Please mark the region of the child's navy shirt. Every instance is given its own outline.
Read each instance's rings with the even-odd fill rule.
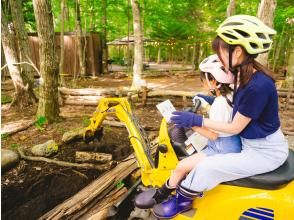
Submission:
[[[252,139],[263,138],[273,133],[278,130],[280,126],[280,122],[278,114],[278,97],[276,88],[273,80],[262,72],[255,72],[255,73],[247,84],[243,87],[238,89],[235,95],[234,100],[233,117],[235,116],[236,112],[238,112],[247,117],[252,119],[250,122],[243,130],[240,134],[241,137],[248,139]]]

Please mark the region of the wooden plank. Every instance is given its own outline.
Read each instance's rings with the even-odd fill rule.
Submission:
[[[16,133],[20,131],[22,131],[28,128],[34,124],[37,120],[35,119],[30,119],[26,120],[20,120],[15,122],[11,122],[3,124],[4,125],[1,129],[1,134],[11,134]]]
[[[95,152],[88,152],[76,151],[75,158],[77,162],[94,162],[103,163],[108,162],[112,160],[112,154],[101,153]]]

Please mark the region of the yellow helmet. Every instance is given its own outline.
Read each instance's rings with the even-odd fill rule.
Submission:
[[[222,23],[216,31],[218,36],[227,43],[231,45],[242,45],[249,54],[257,54],[264,53],[270,50],[272,46],[272,38],[276,33],[276,31],[269,27],[265,25],[262,21],[257,18],[253,16],[245,15],[236,15],[228,18]]]

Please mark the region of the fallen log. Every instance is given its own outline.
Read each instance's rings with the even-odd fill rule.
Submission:
[[[12,86],[1,86],[1,90],[4,91],[10,91],[15,90],[15,88],[12,84]]]
[[[126,95],[129,93],[135,93],[138,91],[136,90],[132,90],[128,88],[117,88],[113,87],[107,88],[93,88],[75,89],[71,89],[63,87],[59,87],[58,89],[60,93],[65,95],[80,96],[96,96],[113,95],[118,96],[122,95]]]
[[[286,98],[288,96],[289,92],[288,91],[286,92],[282,92],[278,91],[278,96],[281,97]],[[294,93],[290,93],[292,94],[288,97],[293,98],[294,98]]]
[[[285,135],[294,136],[294,131],[292,131],[284,130],[283,132]]]
[[[61,97],[65,100],[78,100],[93,101],[98,101],[102,98],[106,96],[90,95],[80,96],[76,95],[78,96],[68,95],[64,95]]]
[[[88,152],[76,151],[75,158],[76,161],[79,162],[101,163],[105,163],[110,161],[112,160],[112,156],[113,155],[104,153]]]
[[[108,216],[108,212],[112,205],[119,201],[124,195],[127,191],[127,189],[126,187],[122,187],[107,195],[104,200],[100,203],[99,203],[86,213],[87,214],[79,219],[83,220],[85,219],[90,220],[103,220],[107,218]],[[88,219],[87,216],[90,216]]]
[[[14,133],[16,133],[24,130],[28,128],[34,124],[37,120],[35,119],[30,119],[28,120],[20,120],[15,122],[11,122],[4,124],[4,125],[1,129],[1,135],[3,134],[10,135]]]
[[[202,92],[188,91],[182,91],[166,90],[150,90],[152,91],[148,92],[147,97],[162,96],[180,96],[193,97],[197,94],[201,93]]]
[[[73,98],[67,98],[63,99],[63,104],[72,105],[78,105],[93,106],[97,106],[99,102],[102,97],[100,97],[94,100],[89,100],[81,98],[77,99]]]
[[[107,163],[102,165],[88,164],[87,163],[81,164],[73,163],[64,161],[60,161],[46,158],[45,157],[31,156],[26,156],[24,152],[23,151],[22,147],[18,147],[18,152],[21,158],[25,160],[35,161],[44,162],[55,164],[61,166],[79,168],[84,169],[88,169],[102,171],[109,170],[112,166],[114,164],[113,161]]]
[[[125,178],[137,168],[136,159],[133,154],[121,162],[115,167],[91,183],[73,196],[51,210],[38,219],[40,220],[61,219],[72,219],[76,212],[80,212],[86,205],[90,203],[102,194],[103,192],[112,190],[114,186]]]
[[[62,142],[65,143],[69,142],[76,139],[81,139],[83,136],[84,132],[84,128],[76,128],[78,129],[71,130],[64,133],[62,137]]]
[[[59,87],[58,89],[60,93],[64,95],[81,96],[101,96],[107,93],[107,92],[111,93],[112,92],[110,91],[115,92],[115,89],[113,88],[100,88],[92,89],[94,88],[77,89],[71,89],[63,87]]]
[[[94,114],[91,113],[82,113],[78,112],[74,113],[65,112],[61,112],[59,115],[60,117],[65,118],[77,118],[90,117]]]
[[[109,120],[105,120],[101,123],[104,125],[106,125],[116,127],[125,127],[125,123],[118,121]]]

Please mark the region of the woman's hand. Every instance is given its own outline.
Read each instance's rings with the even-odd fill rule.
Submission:
[[[176,127],[186,127],[188,128],[196,126],[201,127],[202,127],[203,119],[203,117],[199,115],[195,114],[191,112],[187,112],[175,111],[177,112],[173,112],[174,117],[173,115],[171,118],[171,123],[172,121],[175,125],[176,123]]]

